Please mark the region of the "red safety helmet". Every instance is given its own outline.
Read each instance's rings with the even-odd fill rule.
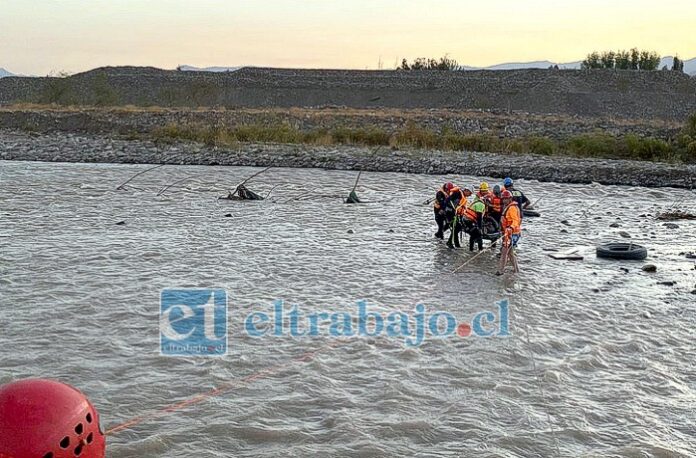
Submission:
[[[0,457],[17,458],[105,458],[105,437],[99,426],[99,415],[88,399],[77,389],[59,382],[40,379],[30,379],[10,383],[0,387]]]
[[[445,183],[443,187],[444,187],[445,191],[449,192],[448,193],[456,186],[452,183],[450,182],[446,182],[448,183]]]
[[[505,190],[500,194],[500,198],[503,199],[512,199],[513,197],[512,193],[510,191],[506,190]]]

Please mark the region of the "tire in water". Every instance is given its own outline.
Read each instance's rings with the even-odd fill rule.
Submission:
[[[626,260],[644,260],[647,256],[647,249],[640,245],[623,242],[613,242],[611,243],[604,244],[597,246],[596,253],[598,258]]]

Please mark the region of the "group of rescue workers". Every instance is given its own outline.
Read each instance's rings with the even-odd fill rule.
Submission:
[[[491,240],[493,245],[502,237],[501,259],[497,274],[501,275],[509,260],[516,272],[519,271],[514,250],[520,240],[523,209],[530,207],[530,202],[522,192],[514,187],[513,180],[509,177],[504,179],[502,185],[496,185],[491,189],[487,182],[482,182],[474,194],[470,188],[457,186],[450,182],[446,183],[437,191],[434,202],[434,212],[438,230],[434,236],[443,240],[445,232],[449,230],[447,246],[451,248],[460,247],[460,237],[462,232],[469,234],[469,250],[473,252],[476,245],[479,251],[483,250],[483,238]]]

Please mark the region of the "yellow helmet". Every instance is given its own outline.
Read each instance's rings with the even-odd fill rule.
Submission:
[[[482,182],[479,187],[479,190],[483,192],[488,192],[489,190],[489,186],[487,182]]]

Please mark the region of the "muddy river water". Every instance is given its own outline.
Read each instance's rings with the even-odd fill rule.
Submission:
[[[190,406],[153,416],[107,436],[109,457],[343,456],[473,456],[490,457],[605,456],[696,456],[696,306],[694,261],[683,254],[696,249],[696,222],[681,221],[669,228],[652,216],[676,202],[692,206],[695,194],[684,190],[518,182],[544,215],[525,219],[519,256],[522,272],[495,277],[495,252],[488,251],[454,273],[472,255],[466,250],[450,250],[435,238],[431,207],[422,204],[445,179],[471,186],[481,177],[363,173],[357,191],[366,204],[345,206],[341,200],[352,188],[355,172],[273,168],[249,182],[247,187],[271,198],[258,202],[231,202],[216,198],[259,169],[168,165],[134,179],[127,190],[116,191],[117,186],[148,165],[131,165],[0,162],[0,383],[27,377],[53,377],[82,388],[98,408],[105,430],[223,385],[227,390]],[[374,312],[413,311],[416,304],[466,320],[506,299],[509,305],[509,336],[428,338],[413,347],[394,337],[250,336],[244,320],[253,311],[270,312],[276,299],[309,311],[354,311],[360,299]],[[169,357],[160,355],[160,291],[171,287],[225,289],[228,296],[228,354],[223,357]],[[650,249],[648,261],[608,261],[594,257],[596,243],[627,238]],[[552,260],[549,251],[578,248],[584,261]],[[642,272],[644,263],[656,264],[657,273]],[[183,180],[158,196],[163,186]]]

